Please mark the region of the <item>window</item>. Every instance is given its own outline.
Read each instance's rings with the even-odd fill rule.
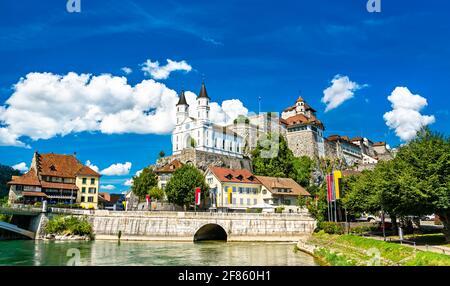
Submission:
[[[257,203],[257,199],[254,199],[254,203],[252,204],[256,205]]]
[[[83,195],[81,198],[81,202],[85,202],[85,197]]]
[[[250,199],[248,197],[247,201],[247,205],[250,205]]]
[[[239,194],[242,194],[243,192],[243,188],[241,187],[239,187]]]
[[[243,205],[244,204],[243,199],[244,198],[240,198],[240,205]]]
[[[87,180],[87,178],[82,178],[82,184],[86,184]]]
[[[16,191],[23,191],[23,185],[16,185]]]
[[[236,198],[232,198],[232,204],[235,205],[236,205]]]
[[[91,178],[90,183],[91,185],[95,184],[95,178]]]
[[[94,201],[94,197],[88,197],[88,202],[93,202]]]
[[[89,188],[89,194],[95,194],[96,192],[96,188]]]
[[[236,193],[236,187],[234,185],[232,188],[232,192],[235,193]]]
[[[212,184],[213,182],[213,178],[208,178],[207,181],[208,179],[208,184]]]
[[[86,187],[82,187],[82,193],[86,193]]]

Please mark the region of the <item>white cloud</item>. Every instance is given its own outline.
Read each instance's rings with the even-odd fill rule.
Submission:
[[[121,70],[123,72],[127,75],[131,74],[133,71],[131,68],[127,67],[122,67]]]
[[[114,190],[116,187],[113,185],[102,185],[101,184],[100,189],[109,190]]]
[[[89,161],[91,160],[87,160],[85,164],[88,168],[89,167],[96,172],[99,172],[99,168],[95,165],[94,165]]]
[[[406,141],[413,139],[421,128],[435,122],[435,116],[421,115],[420,111],[428,104],[426,98],[419,95],[412,94],[407,87],[396,87],[388,98],[391,103],[393,110],[389,112],[385,113],[383,117],[388,127],[395,130],[396,134],[401,140]]]
[[[5,105],[0,107],[0,146],[30,147],[22,141],[22,136],[34,140],[44,140],[59,136],[82,132],[100,132],[106,134],[122,134],[126,133],[149,134],[169,134],[173,129],[176,122],[176,104],[178,100],[177,92],[151,79],[142,81],[134,86],[128,84],[126,78],[114,76],[107,74],[96,76],[88,74],[77,74],[72,72],[65,75],[60,75],[49,73],[29,73],[25,78],[21,78],[14,86],[14,92],[7,100]],[[233,99],[224,101],[221,105],[215,102],[211,103],[211,118],[214,123],[222,124],[226,122],[230,122],[239,114],[245,115],[249,112],[239,100]],[[196,95],[190,91],[186,92],[191,114],[195,116],[196,100]]]
[[[133,181],[132,177],[131,179],[126,180],[123,185],[126,186],[132,186],[133,182]]]
[[[156,80],[167,79],[170,75],[171,72],[178,71],[182,71],[189,72],[193,69],[187,62],[183,60],[178,62],[167,59],[167,64],[161,67],[158,61],[153,62],[149,59],[142,64],[142,71],[144,71],[144,74],[150,76]]]
[[[107,168],[101,171],[100,174],[110,176],[115,176],[128,175],[132,165],[130,162],[127,162],[123,164],[121,163],[113,164]]]
[[[357,83],[350,80],[348,76],[336,75],[331,82],[331,86],[327,88],[323,91],[324,95],[321,100],[326,106],[325,112],[329,111],[336,108],[346,101],[354,97],[354,92],[366,86],[367,85],[360,85]]]
[[[14,169],[22,172],[28,171],[28,168],[26,163],[24,162],[22,162],[17,164],[11,167]]]

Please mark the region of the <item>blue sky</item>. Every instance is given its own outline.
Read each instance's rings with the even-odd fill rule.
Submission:
[[[89,160],[101,170],[117,163],[131,162],[132,166],[128,174],[117,176],[103,176],[101,185],[115,185],[114,192],[127,190],[123,183],[143,167],[154,163],[160,150],[171,153],[170,135],[148,130],[126,134],[121,131],[72,130],[41,135],[48,122],[38,116],[36,120],[28,119],[33,130],[21,127],[20,113],[2,118],[1,111],[12,107],[5,102],[17,92],[16,84],[30,73],[49,73],[63,77],[70,72],[95,76],[109,74],[113,77],[125,77],[127,85],[132,87],[153,77],[140,69],[147,60],[165,65],[167,59],[188,64],[192,69],[188,71],[174,71],[165,79],[152,79],[164,85],[164,91],[186,89],[198,94],[204,76],[210,97],[219,104],[226,100],[239,99],[249,111],[258,111],[258,96],[263,111],[281,111],[292,104],[300,94],[318,111],[318,117],[325,123],[326,135],[334,134],[369,137],[374,141],[387,141],[392,147],[402,143],[395,130],[388,127],[382,115],[392,110],[391,103],[387,98],[398,87],[407,87],[410,92],[426,99],[427,107],[417,98],[400,91],[411,103],[423,116],[434,116],[431,128],[446,134],[450,132],[448,103],[450,71],[450,22],[448,18],[449,1],[382,1],[382,13],[367,13],[365,0],[315,1],[115,1],[81,0],[81,13],[67,13],[65,0],[55,1],[18,1],[6,0],[0,2],[0,127],[13,133],[28,148],[0,145],[0,164],[12,165],[24,162],[29,166],[33,152],[77,153],[77,157],[83,162]],[[321,100],[337,74],[359,87],[352,90],[353,97],[325,113],[326,105]],[[39,97],[28,89],[21,92],[22,100]],[[16,107],[34,109],[31,103],[18,100],[13,103]],[[70,100],[74,106],[83,106],[84,101]],[[134,72],[125,74],[122,67],[130,67]],[[108,103],[115,105],[114,97]]]

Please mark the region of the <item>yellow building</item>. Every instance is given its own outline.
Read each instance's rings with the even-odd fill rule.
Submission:
[[[82,208],[91,209],[98,209],[98,201],[100,181],[100,175],[93,173],[92,174],[93,170],[89,168],[89,170],[84,168],[76,174],[76,181],[75,183],[78,188],[78,194],[77,201]]]
[[[211,201],[211,208],[225,208],[237,211],[245,211],[246,209],[258,204],[262,203],[262,199],[260,195],[261,185],[257,178],[249,171],[245,169],[239,169],[239,170],[217,167],[209,167],[205,175],[206,181],[210,189],[209,197]]]

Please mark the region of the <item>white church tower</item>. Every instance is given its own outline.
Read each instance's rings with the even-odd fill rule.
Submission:
[[[202,82],[202,84],[200,92],[198,97],[197,98],[197,105],[198,103],[197,110],[197,119],[198,119],[200,123],[204,123],[204,124],[209,122],[209,113],[210,109],[209,102],[210,98],[208,96],[204,82]]]
[[[183,89],[180,94],[179,100],[176,106],[177,110],[176,116],[177,118],[177,125],[181,124],[188,116],[188,110],[189,106],[187,103],[185,96],[185,92]]]

